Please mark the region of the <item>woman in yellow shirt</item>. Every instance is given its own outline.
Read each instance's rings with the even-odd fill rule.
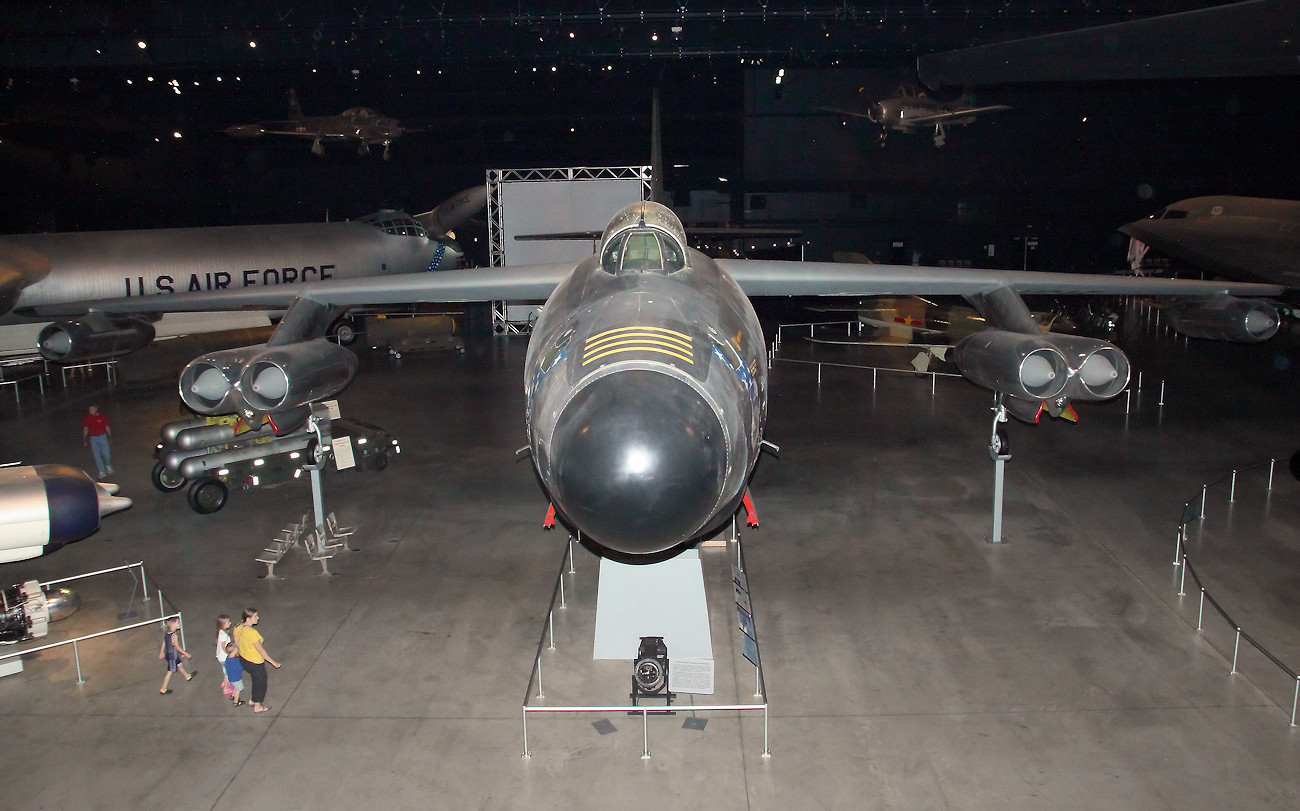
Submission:
[[[250,699],[255,713],[267,712],[272,708],[264,704],[267,687],[265,663],[269,663],[276,669],[281,665],[269,655],[263,645],[264,638],[255,627],[260,619],[256,608],[244,609],[242,623],[234,629],[233,635],[244,670],[248,672],[252,683]]]

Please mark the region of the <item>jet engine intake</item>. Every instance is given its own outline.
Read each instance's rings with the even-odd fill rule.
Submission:
[[[340,391],[352,380],[359,362],[353,352],[322,338],[267,349],[247,363],[240,374],[238,387],[245,403],[259,412],[273,412],[296,408]]]
[[[964,338],[954,346],[953,358],[963,375],[977,384],[1014,397],[1035,401],[1054,398],[1063,391],[1070,379],[1070,367],[1064,354],[1043,336],[999,330],[986,330]]]
[[[1065,358],[1072,372],[1070,382],[1064,393],[1072,400],[1093,401],[1109,399],[1123,391],[1130,379],[1131,367],[1126,355],[1118,348],[1107,342],[1088,337],[1057,334],[1053,333],[1042,336],[1058,349]]]
[[[1277,309],[1266,301],[1242,299],[1224,295],[1207,301],[1184,302],[1166,308],[1170,323],[1177,332],[1189,337],[1214,340],[1253,343],[1265,341],[1273,337],[1279,329],[1280,321]]]
[[[101,318],[82,321],[61,321],[50,323],[38,335],[38,349],[43,358],[52,362],[67,363],[91,361],[121,356],[141,349],[154,340],[155,330],[152,324],[139,318]]]
[[[236,411],[241,401],[237,386],[240,374],[247,363],[267,349],[265,343],[205,354],[190,362],[182,371],[179,381],[180,396],[187,406],[199,414],[212,415],[230,414]]]

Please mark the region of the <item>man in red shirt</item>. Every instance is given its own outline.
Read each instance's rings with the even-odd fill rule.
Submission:
[[[98,478],[102,479],[113,472],[111,464],[111,430],[108,418],[100,413],[97,406],[93,404],[88,407],[88,412],[83,418],[82,424],[83,430],[83,446],[90,445],[98,471]]]

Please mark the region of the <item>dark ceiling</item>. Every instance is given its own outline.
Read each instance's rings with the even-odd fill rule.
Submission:
[[[383,205],[423,211],[461,187],[483,182],[486,169],[640,164],[649,160],[650,91],[661,87],[668,187],[680,204],[701,193],[731,200],[729,218],[806,227],[817,249],[855,248],[879,256],[897,236],[966,253],[1030,226],[1060,232],[1071,263],[1116,251],[1115,226],[1192,192],[1292,195],[1298,171],[1291,144],[1298,118],[1295,76],[1163,81],[1004,83],[971,88],[982,98],[1014,108],[952,133],[941,151],[925,136],[896,136],[881,150],[871,124],[846,121],[821,107],[868,103],[915,79],[917,58],[945,51],[1225,5],[1184,0],[1143,3],[1079,0],[1048,4],[998,0],[891,0],[885,4],[691,1],[625,4],[616,2],[476,3],[471,11],[451,3],[242,1],[72,2],[10,3],[0,7],[0,212],[11,231],[254,223],[358,216]],[[235,141],[219,132],[227,125],[284,117],[291,86],[309,115],[362,105],[425,128],[394,143],[389,162],[340,147],[317,159],[300,140]],[[1083,51],[1064,60],[1066,70],[1092,61]],[[766,215],[750,206],[755,193],[767,204]],[[773,85],[779,69],[790,72],[784,88]]]

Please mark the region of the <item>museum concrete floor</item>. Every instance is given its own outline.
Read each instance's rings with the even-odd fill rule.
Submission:
[[[467,349],[391,359],[363,353],[361,373],[340,398],[344,414],[377,423],[401,437],[402,454],[384,473],[330,472],[324,480],[326,507],[358,530],[327,576],[299,548],[289,552],[270,581],[255,559],[276,531],[310,508],[307,480],[232,495],[224,511],[203,517],[148,483],[158,426],[181,416],[172,387],[139,392],[89,376],[39,398],[25,389],[21,409],[0,389],[0,458],[91,466],[79,439],[81,413],[94,400],[114,421],[116,480],[135,503],[88,539],[43,558],[3,566],[6,583],[63,577],[136,561],[182,615],[197,678],[160,697],[157,624],[81,643],[78,664],[67,646],[26,657],[24,673],[0,679],[5,735],[5,808],[969,808],[1294,808],[1300,805],[1300,730],[1290,726],[1295,681],[1244,642],[1233,675],[1234,631],[1208,606],[1198,632],[1199,591],[1173,562],[1183,504],[1239,468],[1232,504],[1227,481],[1206,490],[1206,518],[1188,524],[1188,548],[1203,582],[1239,625],[1291,668],[1300,668],[1300,490],[1285,462],[1296,448],[1297,338],[1289,334],[1264,347],[1173,340],[1130,311],[1123,341],[1144,377],[1141,391],[1105,405],[1079,405],[1080,423],[1011,424],[1003,545],[991,545],[990,394],[958,378],[920,379],[828,365],[819,370],[796,359],[868,365],[867,349],[809,345],[788,334],[772,371],[769,435],[782,454],[762,460],[751,488],[763,526],[742,536],[770,714],[752,711],[667,716],[529,714],[525,749],[521,711],[567,536],[540,530],[546,506],[528,461],[515,461],[523,444],[522,338],[480,338]],[[597,560],[580,547],[555,624],[556,649],[542,648],[546,696],[529,703],[627,704],[631,663],[591,662],[590,587]],[[270,672],[269,713],[257,716],[221,697],[212,646],[214,616],[257,606],[268,650],[284,667]],[[730,547],[703,550],[718,668],[714,694],[694,703],[755,703],[755,681],[731,622]],[[75,584],[86,604],[52,639],[126,623],[117,614],[154,615],[121,572]],[[1267,467],[1245,468],[1279,457],[1270,494]]]

